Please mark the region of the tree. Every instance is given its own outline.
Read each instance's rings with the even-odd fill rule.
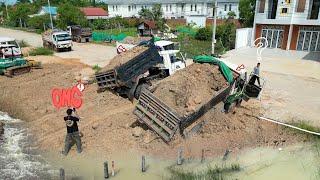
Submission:
[[[162,9],[160,4],[155,4],[150,11],[150,9],[148,9],[144,8],[139,11],[139,16],[145,19],[146,19],[150,20],[155,21],[157,28],[161,30],[164,29],[165,19],[162,17],[163,15]]]
[[[37,10],[35,8],[31,3],[19,3],[13,7],[10,8],[10,10],[8,10],[10,15],[9,17],[11,22],[15,25],[14,26],[24,25],[27,21],[29,17],[29,15],[36,13]]]
[[[229,11],[227,15],[228,15],[228,19],[233,19],[237,16],[236,15],[234,11]]]
[[[28,19],[28,25],[29,27],[37,29],[41,29],[42,30],[44,25],[46,25],[50,24],[50,18],[48,14],[44,15],[38,16],[34,16],[34,17]]]
[[[239,19],[242,25],[242,26],[247,27],[253,27],[254,18],[255,12],[256,0],[240,0],[239,5]]]
[[[64,29],[69,25],[76,25],[87,26],[88,24],[88,22],[83,13],[79,8],[72,5],[72,4],[68,2],[58,6],[58,10],[57,25],[58,27]]]
[[[212,36],[212,30],[210,28],[206,27],[202,28],[200,28],[197,32],[195,36],[195,39],[205,41],[210,40]]]

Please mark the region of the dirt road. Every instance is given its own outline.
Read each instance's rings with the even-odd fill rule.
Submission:
[[[78,58],[83,63],[92,66],[97,64],[101,67],[102,67],[108,64],[110,59],[111,59],[117,54],[116,52],[116,48],[111,46],[106,46],[97,44],[89,43],[84,44],[78,43],[73,42],[73,51],[69,52],[65,52],[55,53],[56,56],[64,58]],[[42,47],[42,42],[41,35],[22,31],[3,28],[0,28],[0,36],[6,36],[14,38],[18,40],[23,40],[30,44],[31,46],[38,47]]]

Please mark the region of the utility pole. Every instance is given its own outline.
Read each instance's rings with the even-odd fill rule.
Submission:
[[[53,31],[53,26],[52,13],[50,4],[50,0],[48,0],[49,14],[50,16],[51,28]]]
[[[9,19],[9,16],[7,4],[5,0],[4,1],[6,8],[7,19]]]
[[[213,9],[213,14],[214,18],[213,27],[212,44],[212,50],[211,54],[214,55],[215,51],[214,50],[216,41],[215,37],[216,33],[216,24],[217,8],[217,0],[215,0],[215,3]]]

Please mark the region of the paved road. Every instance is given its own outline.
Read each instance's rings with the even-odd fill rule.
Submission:
[[[262,53],[262,59],[261,63],[262,77],[266,79],[266,83],[265,90],[262,97],[262,106],[267,109],[266,116],[285,121],[300,120],[309,122],[320,127],[319,116],[320,118],[320,98],[319,94],[320,84],[320,54],[294,51],[287,51],[276,49],[265,49]],[[250,73],[257,62],[256,48],[247,48],[245,49],[233,50],[224,55],[224,58],[238,65],[244,64]]]
[[[90,43],[82,43],[84,44],[74,42],[73,45],[73,51],[69,52],[65,52],[55,53],[55,55],[64,58],[76,58],[80,59],[80,61],[84,63],[92,66],[97,64],[102,67],[108,64],[110,59],[112,59],[115,55],[116,57],[116,48],[111,46],[107,46]],[[18,40],[23,40],[30,44],[31,46],[38,47],[42,47],[42,44],[41,35],[22,31],[2,28],[0,28],[0,36],[3,36],[12,37]]]

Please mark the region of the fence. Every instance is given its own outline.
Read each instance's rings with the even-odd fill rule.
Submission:
[[[105,33],[106,32],[93,32],[92,37],[93,41],[101,42],[104,41],[122,41],[123,39],[127,37],[124,33],[121,33],[117,35]]]

